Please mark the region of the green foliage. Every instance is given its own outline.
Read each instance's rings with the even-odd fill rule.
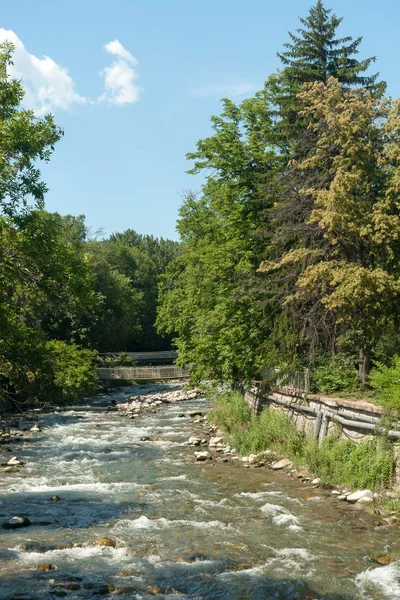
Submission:
[[[63,135],[62,129],[55,124],[52,115],[47,115],[40,119],[35,116],[33,111],[20,109],[20,104],[25,94],[22,82],[16,79],[9,78],[7,70],[12,63],[13,45],[8,42],[0,44],[0,205],[2,210],[10,216],[17,214],[29,204],[31,198],[35,205],[41,208],[47,188],[41,177],[37,164],[40,160],[48,162],[55,145]]]
[[[358,61],[355,57],[358,53],[362,37],[353,40],[350,35],[343,38],[336,38],[336,31],[343,19],[336,16],[330,9],[326,9],[322,1],[318,0],[315,5],[311,7],[308,17],[299,19],[304,28],[297,29],[296,34],[290,33],[290,42],[283,45],[287,49],[278,55],[285,66],[284,71],[285,76],[299,83],[314,81],[326,81],[332,76],[349,85],[373,86],[378,75],[371,76],[359,75],[366,71],[375,59],[374,57]]]
[[[240,392],[232,392],[218,395],[218,400],[214,402],[212,409],[208,414],[208,420],[224,430],[229,434],[233,433],[236,429],[244,426],[248,426],[252,419],[251,412],[243,400],[243,398]]]
[[[360,384],[357,371],[355,367],[355,361],[353,356],[340,353],[321,361],[313,373],[312,380],[314,387],[314,391],[324,393],[330,394],[334,392],[343,391],[353,392],[360,389]]]
[[[400,410],[400,356],[396,355],[390,360],[389,364],[377,363],[370,373],[368,382],[370,386],[378,392],[378,401],[386,407],[392,410]]]
[[[323,441],[319,448],[314,440],[308,444],[305,451],[305,462],[311,471],[319,476],[324,484],[334,484],[339,482],[356,489],[365,488],[374,489],[392,486],[395,466],[393,448],[386,440],[379,438],[355,443],[349,440],[341,440],[328,436]]]
[[[49,370],[47,375],[48,383],[52,389],[51,393],[47,392],[50,400],[53,402],[62,403],[75,400],[94,393],[98,388],[98,382],[95,371],[95,363],[96,353],[87,349],[82,349],[73,344],[67,344],[61,341],[54,341],[46,342],[45,348],[48,354],[47,362]],[[45,378],[41,375],[41,383],[45,382]]]
[[[343,484],[355,489],[366,488],[375,489],[392,486],[395,466],[393,446],[385,437],[378,437],[357,443],[334,436],[327,436],[319,447],[314,438],[307,437],[304,431],[298,430],[295,424],[282,409],[265,408],[259,416],[251,414],[241,395],[237,393],[216,398],[209,418],[228,434],[231,444],[242,454],[258,453],[270,448],[282,456],[287,456],[299,466],[305,466],[326,485]]]

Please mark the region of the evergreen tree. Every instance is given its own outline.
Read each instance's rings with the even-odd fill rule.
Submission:
[[[336,32],[343,19],[333,14],[331,9],[326,9],[322,1],[318,0],[315,6],[311,8],[308,17],[299,19],[304,28],[297,29],[296,34],[289,32],[291,41],[285,44],[286,51],[277,54],[285,66],[284,72],[288,80],[300,84],[316,81],[326,82],[330,77],[334,77],[344,84],[349,85],[360,85],[366,87],[374,86],[379,74],[369,76],[363,75],[374,61],[375,57],[368,58],[360,61],[355,58],[363,37],[359,37],[354,40],[351,36],[340,38],[336,37]]]

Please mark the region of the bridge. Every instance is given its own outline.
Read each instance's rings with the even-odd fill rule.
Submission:
[[[157,367],[125,367],[99,368],[96,370],[97,376],[100,380],[124,380],[129,381],[152,380],[185,379],[189,377],[189,369],[175,366],[159,366]]]

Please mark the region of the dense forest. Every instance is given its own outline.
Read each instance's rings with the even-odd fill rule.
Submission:
[[[205,173],[206,180],[199,194],[189,192],[181,208],[178,225],[183,252],[168,267],[162,281],[158,323],[159,331],[174,335],[181,363],[191,363],[194,380],[230,381],[257,378],[263,367],[298,370],[310,367],[321,390],[356,389],[383,376],[391,386],[399,379],[400,253],[400,103],[385,96],[386,84],[371,70],[375,57],[359,59],[362,37],[338,36],[341,20],[318,0],[279,54],[282,69],[268,77],[262,90],[239,104],[224,98],[220,115],[212,117],[213,135],[198,142],[196,150],[187,155],[193,165],[190,173]]]
[[[165,270],[169,262],[179,255],[179,243],[147,235],[140,235],[130,229],[101,240],[92,239],[83,216],[64,216],[46,211],[44,205],[46,187],[38,168],[39,161],[48,161],[63,133],[50,115],[38,120],[32,111],[19,108],[25,92],[20,81],[9,79],[7,69],[12,60],[13,48],[12,44],[2,44],[0,54],[0,207],[0,349],[1,397],[21,403],[43,400],[61,401],[78,397],[95,389],[94,360],[97,352],[162,349],[170,347],[170,338],[159,335],[155,329],[158,278]]]

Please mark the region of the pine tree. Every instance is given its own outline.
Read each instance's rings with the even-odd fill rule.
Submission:
[[[277,54],[285,66],[284,72],[289,81],[300,84],[313,81],[326,82],[330,77],[334,77],[344,84],[349,85],[360,85],[364,87],[374,87],[379,73],[371,76],[362,75],[369,68],[375,57],[368,58],[360,61],[354,57],[358,52],[362,37],[354,39],[350,36],[336,38],[336,32],[343,19],[333,14],[331,9],[326,9],[322,1],[318,0],[315,6],[310,9],[309,16],[299,19],[304,28],[297,29],[296,34],[289,32],[291,41],[285,44],[286,51]]]

